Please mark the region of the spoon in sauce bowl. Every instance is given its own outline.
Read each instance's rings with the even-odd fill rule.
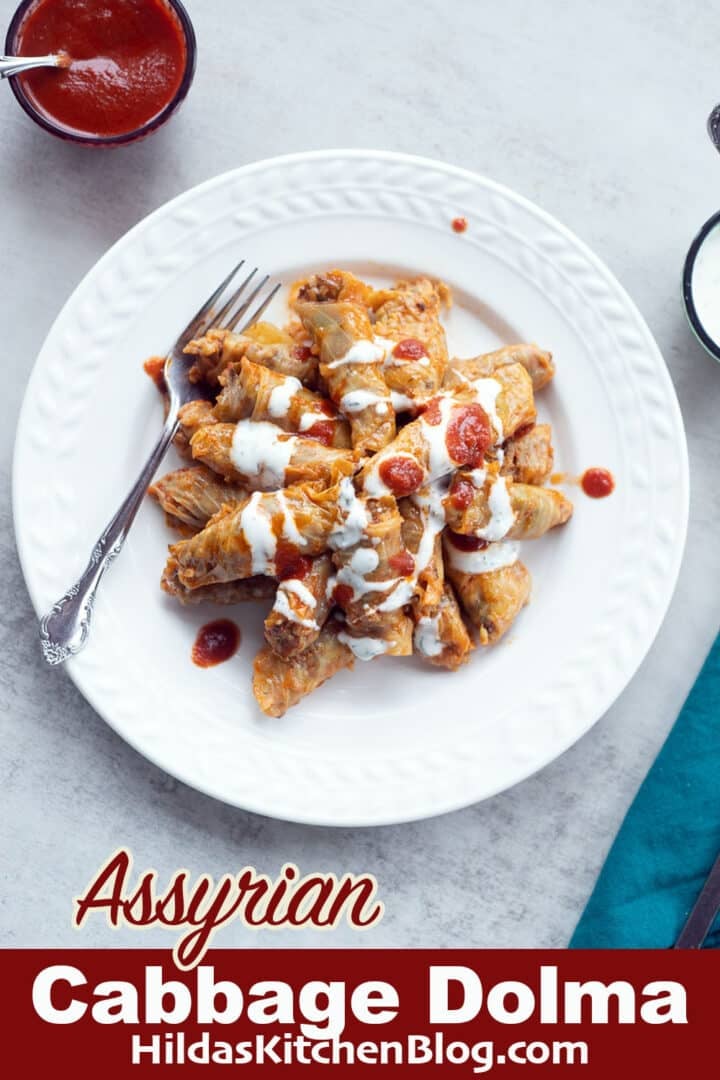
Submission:
[[[0,56],[0,78],[4,79],[39,67],[53,67],[63,69],[69,69],[72,63],[71,57],[65,51],[61,51],[56,54],[36,57]]]

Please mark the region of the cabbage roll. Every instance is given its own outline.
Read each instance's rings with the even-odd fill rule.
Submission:
[[[254,662],[253,693],[262,711],[270,716],[279,718],[290,708],[343,668],[352,668],[354,660],[352,650],[341,641],[339,636],[340,626],[335,620],[330,620],[320,632],[316,639],[308,648],[289,659],[281,658],[267,643],[258,653]]]

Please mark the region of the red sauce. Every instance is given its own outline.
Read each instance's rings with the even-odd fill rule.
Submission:
[[[419,360],[427,355],[427,351],[423,343],[417,339],[413,338],[409,338],[401,341],[392,349],[392,355],[398,359]]]
[[[352,587],[346,584],[337,584],[334,589],[332,595],[334,602],[344,609],[349,605],[353,598],[354,594]]]
[[[298,433],[300,436],[312,439],[327,446],[331,446],[334,438],[336,425],[334,420],[317,420],[311,427],[304,431]]]
[[[453,481],[450,497],[453,507],[459,510],[467,509],[472,504],[476,491],[475,486],[468,480],[464,478],[460,478]]]
[[[589,496],[595,498],[600,498],[608,496],[613,492],[615,485],[614,479],[612,475],[607,469],[601,468],[590,468],[585,471],[581,478],[581,486],[584,492]]]
[[[198,632],[191,654],[193,662],[199,667],[210,667],[225,661],[234,655],[240,644],[241,637],[239,629],[235,623],[227,619],[220,619],[205,624]]]
[[[457,233],[462,233],[466,231],[468,225],[467,220],[463,217],[457,217],[453,219],[452,224],[453,230]]]
[[[292,578],[302,579],[306,577],[312,567],[312,561],[309,557],[301,555],[298,547],[281,539],[277,543],[275,558],[275,575],[280,580],[286,580]]]
[[[422,411],[423,420],[432,426],[436,426],[442,421],[441,398],[433,398],[425,407]]]
[[[296,359],[303,362],[307,362],[312,356],[312,350],[309,346],[301,345],[294,345],[291,350],[291,355]]]
[[[412,555],[406,551],[401,551],[389,558],[388,563],[391,569],[400,576],[408,576],[412,574],[415,568],[415,561]]]
[[[18,37],[18,55],[42,55],[65,50],[72,60],[68,70],[39,69],[20,76],[26,94],[41,114],[67,131],[107,138],[136,131],[157,116],[171,101],[180,87],[187,62],[186,40],[179,19],[163,0],[39,0],[21,24]]]
[[[395,496],[402,497],[409,495],[418,490],[423,483],[424,475],[423,471],[419,464],[411,458],[398,456],[387,459],[382,462],[379,468],[379,477]]]
[[[470,404],[453,409],[446,434],[446,444],[449,455],[454,461],[474,468],[480,466],[493,440],[493,432],[487,415],[479,404]]]
[[[454,546],[459,550],[467,552],[472,552],[484,549],[488,546],[488,541],[474,536],[461,534],[448,530],[449,538]]]

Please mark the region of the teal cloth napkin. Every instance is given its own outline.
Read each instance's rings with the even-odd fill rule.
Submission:
[[[714,644],[674,726],[624,820],[570,944],[570,948],[667,948],[674,944],[720,850],[720,636]],[[720,920],[716,920],[705,947],[720,947]]]

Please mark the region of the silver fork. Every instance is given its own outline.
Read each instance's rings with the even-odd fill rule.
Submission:
[[[280,288],[281,282],[270,287],[268,274],[244,296],[258,271],[255,267],[215,312],[215,305],[219,303],[244,264],[243,259],[210,296],[180,335],[165,360],[164,375],[169,397],[169,408],[161,434],[134,486],[95,544],[86,569],[78,580],[40,621],[40,637],[44,658],[51,665],[60,664],[83,648],[88,638],[97,588],[107,568],[121,550],[146,491],[178,428],[178,412],[181,406],[204,395],[201,388],[190,382],[188,375],[194,359],[182,351],[189,341],[214,329],[244,331],[258,320]],[[267,285],[269,290],[263,299],[259,297]],[[252,305],[259,298],[257,306],[248,314]]]

